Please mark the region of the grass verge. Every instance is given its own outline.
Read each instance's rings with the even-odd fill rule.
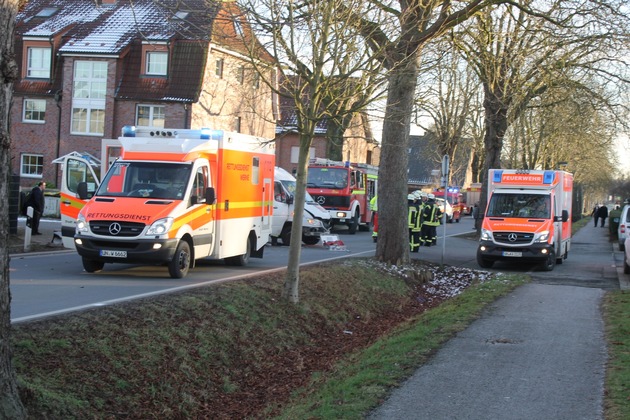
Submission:
[[[389,388],[407,376],[446,340],[478,316],[484,306],[523,282],[523,277],[499,276],[475,281],[459,296],[438,301],[420,293],[426,277],[418,276],[403,277],[398,273],[375,269],[368,259],[349,259],[306,268],[301,271],[300,305],[293,305],[280,298],[284,278],[281,274],[234,282],[141,301],[125,303],[32,323],[15,325],[11,334],[14,359],[22,399],[32,418],[67,419],[102,418],[255,418],[279,416],[286,418],[358,418],[385,397]],[[426,267],[417,261],[416,272],[426,271]],[[293,403],[305,397],[305,403]]]
[[[605,419],[610,420],[621,420],[630,419],[630,298],[630,291],[615,291],[607,293],[603,303],[609,357],[606,376],[605,395]]]

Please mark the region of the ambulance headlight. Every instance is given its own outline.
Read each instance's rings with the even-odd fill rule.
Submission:
[[[81,233],[85,233],[89,231],[89,225],[85,218],[82,214],[79,214],[76,224],[75,232],[78,234]]]
[[[535,240],[535,242],[540,243],[544,243],[548,242],[549,236],[549,231],[543,231],[539,233]]]
[[[492,239],[492,232],[485,229],[481,229],[481,231],[480,240],[491,241]]]
[[[168,217],[166,218],[160,219],[156,221],[151,225],[147,231],[146,235],[163,235],[167,233],[170,229],[173,223],[173,217]]]

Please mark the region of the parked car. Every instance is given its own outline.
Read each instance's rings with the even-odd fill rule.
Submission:
[[[621,251],[625,251],[625,242],[627,237],[630,236],[630,204],[626,204],[622,209],[620,218],[619,219],[619,224],[617,230],[618,239],[619,243],[619,248]]]
[[[442,213],[446,215],[446,222],[448,223],[452,223],[453,221],[453,209],[450,203],[441,198],[435,198],[437,204],[442,212]],[[445,203],[446,205],[446,210],[445,207]]]
[[[624,273],[626,274],[630,274],[630,236],[629,236],[625,238],[624,249]]]

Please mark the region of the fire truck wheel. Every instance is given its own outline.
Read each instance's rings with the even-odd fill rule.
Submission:
[[[252,247],[252,243],[250,237],[247,240],[247,246],[246,250],[244,254],[226,258],[225,259],[226,264],[232,266],[245,266],[248,264]]]
[[[357,208],[353,217],[350,222],[348,222],[349,235],[350,234],[355,234],[357,230],[359,223],[359,213]]]
[[[103,269],[104,265],[104,262],[100,261],[91,260],[86,258],[82,258],[82,260],[83,266],[86,272],[91,273],[97,272]]]
[[[320,239],[320,237],[316,236],[304,236],[303,234],[302,238],[302,242],[307,245],[314,245],[318,243]]]
[[[172,278],[181,278],[185,277],[189,270],[190,266],[191,257],[190,246],[185,240],[181,240],[178,245],[175,254],[172,259],[168,264],[169,273]]]

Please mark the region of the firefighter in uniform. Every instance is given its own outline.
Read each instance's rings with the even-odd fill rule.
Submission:
[[[413,243],[410,243],[410,252],[419,252],[419,250],[422,245],[421,235],[422,215],[422,208],[423,204],[421,192],[419,191],[413,191],[414,201],[417,210],[415,223],[410,227],[411,231],[411,235],[413,239]]]
[[[427,206],[428,194],[425,192],[421,191],[419,195],[420,195],[419,210],[420,217],[419,220],[420,242],[420,246],[425,246],[425,242],[423,233],[422,232],[424,221],[424,212]]]
[[[422,236],[424,242],[424,246],[431,246],[437,244],[437,227],[440,223],[439,221],[442,213],[439,207],[436,203],[434,194],[428,194],[428,201],[423,211]]]
[[[373,242],[377,242],[378,232],[378,202],[377,195],[375,195],[370,201],[370,210],[372,211],[373,215],[373,220],[372,224],[373,230],[372,234]]]
[[[418,252],[420,244],[420,239],[418,234],[416,231],[416,226],[419,220],[418,207],[416,200],[413,194],[408,194],[408,222],[409,240],[410,252]]]

